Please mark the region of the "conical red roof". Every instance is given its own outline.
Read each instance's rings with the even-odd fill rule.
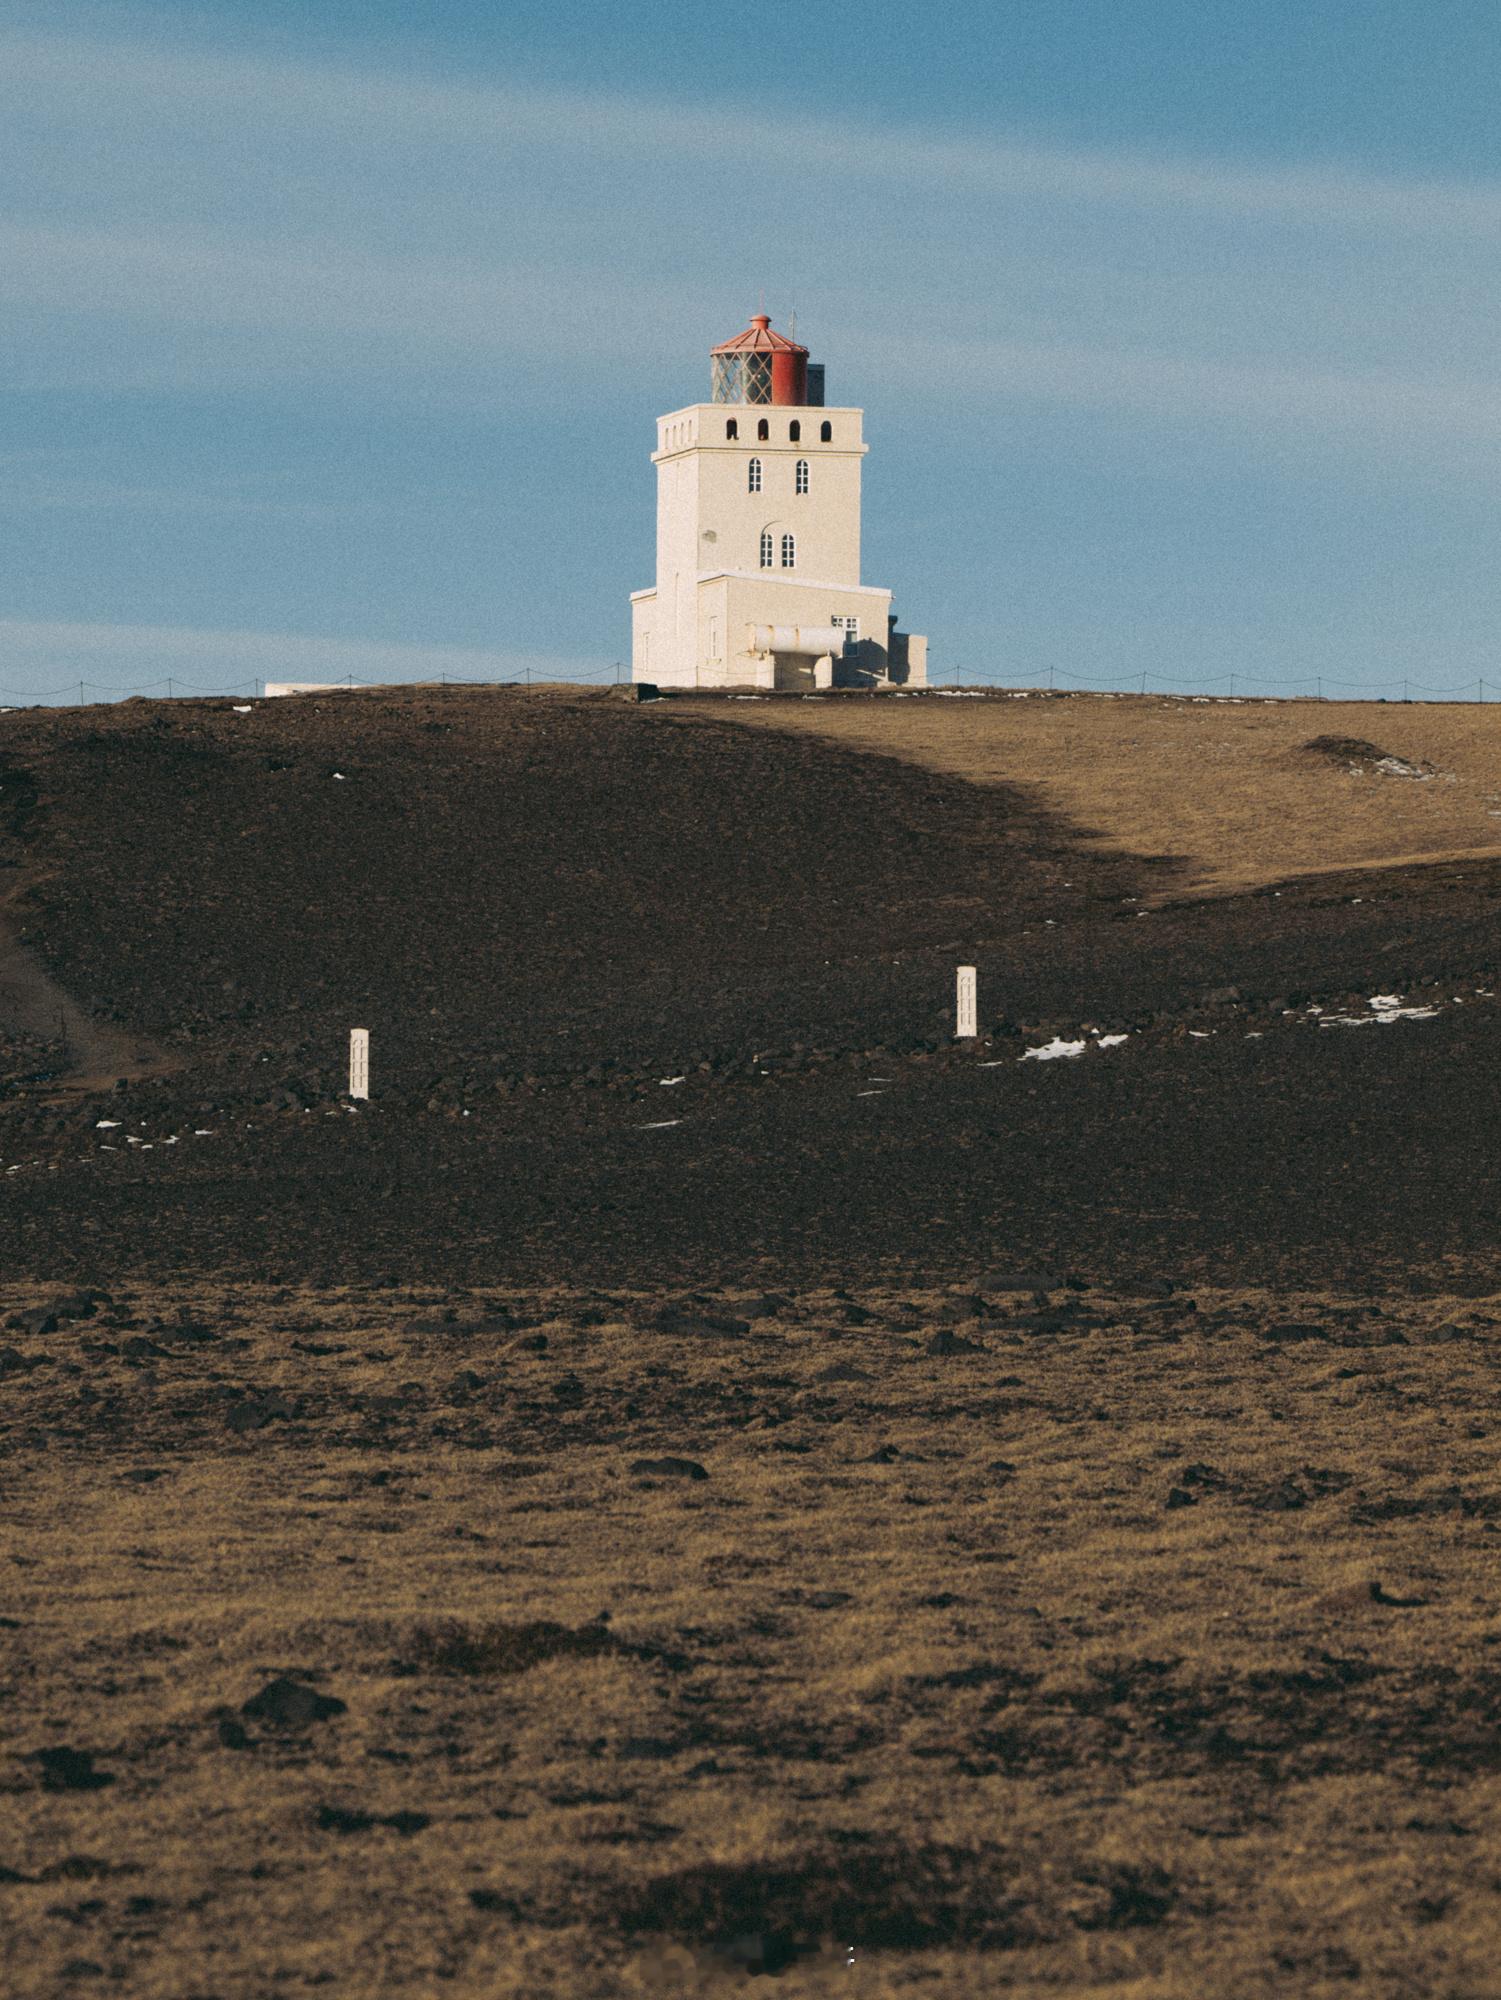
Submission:
[[[711,349],[711,355],[751,352],[788,352],[806,356],[810,350],[800,344],[772,330],[768,315],[760,314],[753,317],[751,324],[746,330],[734,338]]]

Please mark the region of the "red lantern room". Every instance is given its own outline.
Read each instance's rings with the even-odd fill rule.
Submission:
[[[809,349],[771,329],[769,317],[759,313],[745,332],[712,349],[712,399],[715,403],[807,406],[809,402]]]

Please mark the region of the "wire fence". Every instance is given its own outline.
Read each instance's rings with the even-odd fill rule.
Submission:
[[[235,683],[206,686],[181,676],[167,676],[155,681],[118,685],[94,683],[81,679],[46,689],[22,689],[0,686],[0,703],[21,702],[88,705],[99,700],[155,696],[168,699],[229,699],[239,696],[263,698],[266,686],[287,684],[258,678]],[[347,690],[402,685],[495,687],[540,684],[596,684],[629,681],[630,673],[624,662],[612,662],[607,665],[560,674],[557,670],[524,667],[520,673],[505,677],[465,677],[441,674],[418,683],[365,682],[349,675],[317,683],[295,683],[291,685]]]
[[[1149,669],[1089,674],[1050,665],[1026,670],[967,666],[957,663],[929,669],[928,690],[980,688],[1019,693],[1084,691],[1143,695],[1163,693],[1204,700],[1286,699],[1425,702],[1485,702],[1501,698],[1501,683],[1478,678],[1443,687],[1413,678],[1352,681],[1318,673],[1288,678],[1263,677],[1238,671],[1176,676]],[[226,685],[202,686],[178,675],[118,686],[80,680],[45,689],[0,688],[0,704],[86,705],[128,698],[201,699],[263,698],[267,682],[259,678]],[[451,687],[497,687],[539,684],[597,685],[630,681],[630,670],[622,660],[564,674],[540,666],[503,679],[440,675],[421,684]],[[335,689],[413,684],[362,682],[347,676],[316,685]]]
[[[1268,691],[1279,691],[1271,698],[1314,699],[1484,701],[1501,697],[1501,680],[1492,683],[1480,678],[1439,687],[1413,677],[1354,681],[1319,673],[1293,677],[1268,677],[1237,671],[1174,676],[1147,669],[1091,675],[1049,665],[1026,680],[1002,670],[951,668],[936,676],[930,671],[930,685],[965,684],[971,679],[1031,690],[1043,689],[1064,691],[1076,687],[1123,693],[1184,692],[1210,699],[1238,699]]]

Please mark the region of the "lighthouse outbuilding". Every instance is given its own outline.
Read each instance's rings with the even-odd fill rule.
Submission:
[[[656,587],[632,594],[633,679],[668,687],[797,689],[827,686],[926,685],[926,639],[897,633],[890,591],[860,582],[862,410],[824,405],[823,368],[810,363],[808,349],[774,330],[763,313],[743,333],[712,350],[712,399],[660,417],[654,462],[658,477]]]

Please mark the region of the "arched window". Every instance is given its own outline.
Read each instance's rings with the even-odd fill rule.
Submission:
[[[827,443],[832,442],[832,423],[826,419],[820,426],[820,441]]]
[[[807,494],[809,490],[809,461],[800,458],[796,463],[795,474],[795,490],[798,495]]]
[[[764,568],[772,567],[774,560],[774,545],[772,532],[768,529],[762,532],[760,540],[760,565]]]
[[[784,533],[781,539],[781,567],[790,569],[795,567],[795,537],[790,533]]]
[[[799,442],[801,437],[801,425],[799,420],[792,420],[789,426],[789,440],[794,443]]]
[[[762,418],[758,421],[757,434],[758,441],[769,441],[769,419]]]
[[[726,421],[726,440],[738,440],[738,420],[731,418]]]
[[[759,493],[762,489],[762,460],[758,457],[752,457],[748,462],[748,491],[752,493]]]

